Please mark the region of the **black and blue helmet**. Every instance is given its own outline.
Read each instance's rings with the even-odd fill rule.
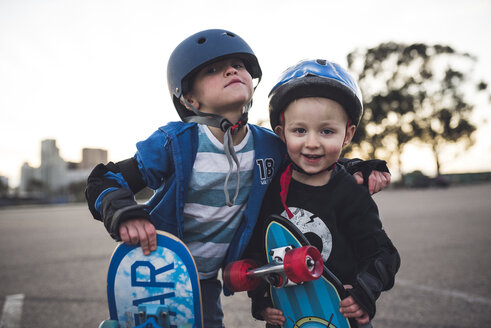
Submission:
[[[331,99],[341,104],[347,113],[351,124],[358,125],[363,112],[363,107],[361,91],[356,81],[349,73],[349,72],[337,64],[323,59],[315,60],[304,60],[284,71],[280,77],[279,81],[272,89],[269,94],[269,101],[270,123],[273,130],[276,126],[281,125],[281,114],[290,103],[296,99],[310,97],[322,97]]]
[[[222,29],[212,29],[199,32],[187,38],[178,45],[169,58],[167,70],[167,79],[169,91],[177,111],[182,119],[188,116],[195,115],[192,111],[187,110],[185,106],[180,103],[180,98],[190,90],[193,76],[202,68],[208,64],[232,56],[239,58],[243,60],[246,68],[251,75],[253,79],[261,79],[262,73],[258,61],[254,53],[248,44],[240,37],[236,34]]]

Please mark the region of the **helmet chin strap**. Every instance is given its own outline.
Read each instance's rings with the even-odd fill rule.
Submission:
[[[192,122],[218,128],[224,133],[224,151],[229,164],[229,170],[225,178],[224,189],[225,198],[227,206],[234,206],[239,193],[240,183],[240,164],[233,145],[233,135],[236,135],[242,127],[246,125],[248,120],[248,112],[252,104],[252,101],[244,106],[244,111],[239,120],[234,125],[227,119],[219,115],[201,112],[191,104],[181,95],[181,100],[186,106],[192,110],[195,115],[183,118],[185,122]],[[232,200],[230,200],[230,196],[228,190],[228,182],[233,169],[233,165],[234,161],[236,165],[236,187],[235,194]]]

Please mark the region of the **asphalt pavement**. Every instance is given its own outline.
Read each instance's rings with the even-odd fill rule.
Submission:
[[[452,187],[443,189],[385,190],[375,196],[386,231],[400,252],[402,263],[394,289],[382,294],[377,304],[377,313],[373,325],[378,328],[441,327],[491,327],[491,251],[491,183],[478,185]],[[95,327],[108,316],[105,289],[108,263],[115,245],[105,231],[101,223],[93,220],[84,204],[6,208],[0,210],[0,328],[35,327]],[[264,323],[253,319],[250,314],[250,303],[244,292],[230,297],[222,297],[226,327],[264,327]]]

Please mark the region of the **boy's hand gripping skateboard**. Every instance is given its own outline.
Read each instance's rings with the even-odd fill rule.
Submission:
[[[107,291],[110,319],[102,322],[99,328],[123,328],[138,327],[171,328],[202,328],[202,310],[198,272],[193,259],[188,249],[177,237],[165,232],[157,231],[157,249],[146,257],[139,246],[130,246],[122,243],[117,246],[112,256],[109,267],[107,281]]]
[[[337,328],[358,327],[356,321],[346,319],[339,311],[339,303],[347,294],[341,282],[323,265],[323,261],[319,252],[315,247],[311,246],[306,238],[290,221],[278,216],[273,216],[267,220],[265,227],[265,249],[268,261],[266,265],[259,267],[251,260],[244,260],[230,263],[224,271],[224,282],[231,291],[253,290],[259,285],[260,279],[266,280],[271,286],[270,294],[275,308],[282,310],[286,320],[283,327],[296,328],[318,327]]]

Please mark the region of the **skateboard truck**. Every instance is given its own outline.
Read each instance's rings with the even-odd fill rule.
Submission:
[[[224,281],[228,288],[236,292],[256,289],[262,279],[276,288],[281,288],[296,285],[319,278],[323,270],[323,263],[322,258],[317,248],[310,246],[305,246],[297,248],[289,246],[272,249],[269,254],[272,259],[270,263],[260,267],[252,260],[243,260],[230,263],[224,270]]]
[[[146,328],[155,327],[152,325],[148,325],[155,323],[160,327],[165,328],[170,327],[169,314],[169,310],[166,305],[154,304],[142,304],[138,306],[138,314],[140,318],[140,322],[144,322],[140,325],[134,328]]]

